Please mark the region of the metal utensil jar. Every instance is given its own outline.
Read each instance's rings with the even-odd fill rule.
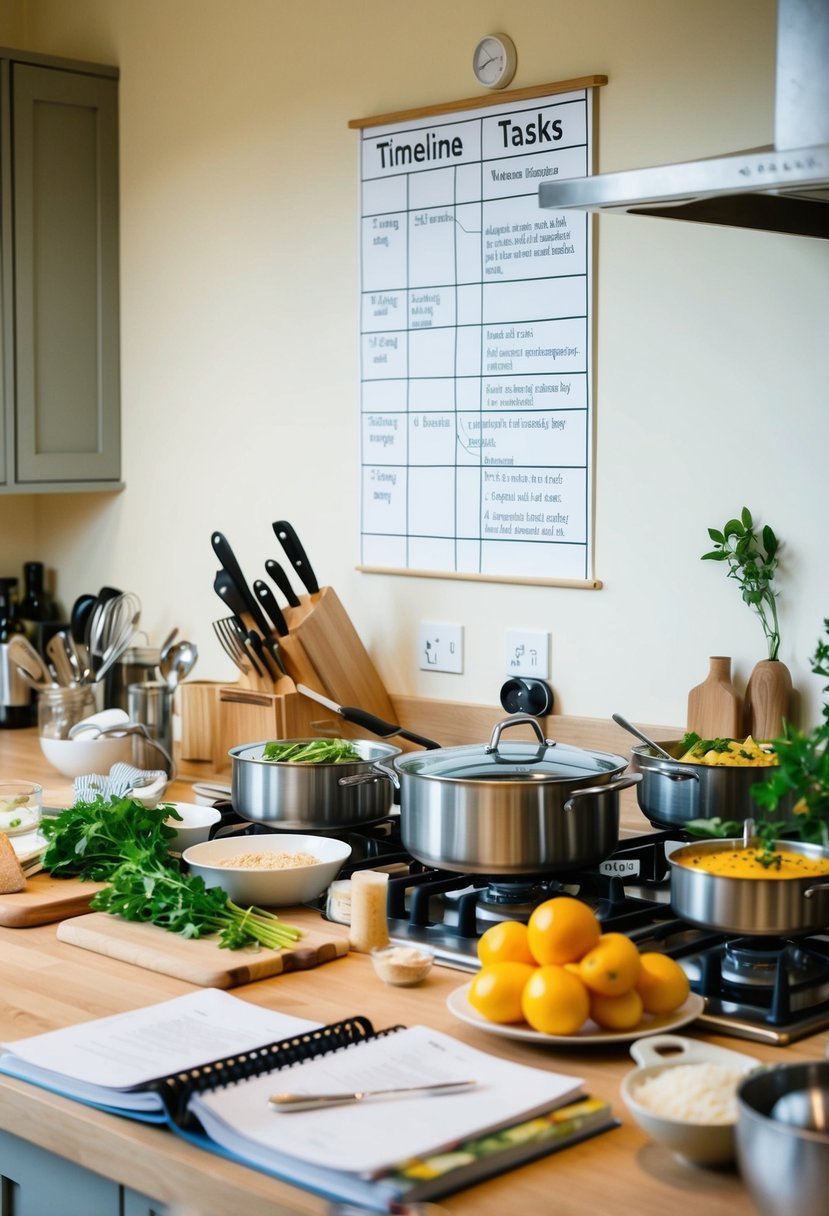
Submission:
[[[748,936],[791,936],[819,932],[829,926],[829,876],[825,879],[795,876],[774,878],[754,877],[745,878],[715,874],[685,863],[691,853],[714,853],[745,848],[744,839],[701,841],[674,850],[668,857],[671,867],[671,905],[677,915],[696,925]],[[812,859],[829,859],[829,853],[818,845],[793,841],[776,841],[774,847],[796,852]]]
[[[618,844],[619,824],[618,792],[640,781],[640,774],[621,776],[628,764],[622,756],[579,749],[545,739],[536,718],[518,714],[497,724],[488,745],[464,746],[396,756],[390,773],[401,789],[401,836],[404,846],[422,863],[456,871],[500,876],[569,870],[595,864],[607,857]],[[539,741],[500,741],[504,729],[523,724],[531,726]]]
[[[654,825],[665,828],[681,826],[689,820],[719,818],[741,822],[758,814],[758,807],[751,795],[751,787],[770,778],[774,771],[772,767],[752,766],[716,766],[665,760],[647,746],[634,746],[632,750],[634,767],[641,771],[642,780],[636,791],[640,809]],[[772,823],[788,818],[795,800],[794,795],[785,795],[773,813],[763,810],[762,817]],[[682,740],[672,740],[661,743],[667,751],[678,751]]]
[[[391,760],[400,750],[392,745],[366,740],[349,740],[361,756],[361,760],[322,764],[306,764],[266,761],[262,757],[266,742],[241,745],[230,749],[232,768],[231,783],[233,808],[242,818],[291,831],[327,831],[374,822],[388,815],[394,798],[388,782],[377,780],[374,763]],[[367,782],[350,786],[340,784],[341,777],[368,777]],[[290,741],[309,743],[311,739]]]

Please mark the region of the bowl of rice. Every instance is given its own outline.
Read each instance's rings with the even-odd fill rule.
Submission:
[[[655,1035],[633,1042],[630,1051],[638,1066],[624,1078],[621,1088],[622,1097],[633,1118],[651,1139],[665,1147],[682,1161],[701,1166],[729,1165],[735,1158],[735,1128],[738,1110],[736,1093],[739,1084],[747,1074],[761,1065],[755,1057],[674,1035]]]
[[[191,873],[202,877],[207,887],[221,886],[233,902],[241,906],[281,907],[305,903],[319,896],[334,879],[351,852],[349,844],[328,837],[292,834],[268,834],[264,835],[225,837],[192,845],[183,852],[182,857]]]

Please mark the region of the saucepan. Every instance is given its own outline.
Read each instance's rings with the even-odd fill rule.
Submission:
[[[619,823],[618,792],[641,781],[641,774],[622,775],[629,766],[622,756],[576,748],[545,738],[535,717],[517,714],[496,724],[488,744],[469,745],[396,755],[391,761],[374,767],[400,789],[401,840],[405,848],[421,863],[453,871],[502,876],[564,871],[593,865],[609,856],[618,845]],[[501,740],[504,730],[521,725],[530,726],[537,741]],[[348,783],[371,780],[365,774]]]
[[[267,741],[236,746],[228,751],[232,761],[231,794],[234,811],[245,820],[265,823],[284,830],[303,832],[326,831],[362,826],[385,818],[391,810],[393,795],[388,783],[373,780],[375,764],[390,761],[401,750],[393,745],[369,740],[349,740],[360,756],[360,760],[331,763],[296,763],[267,761],[263,757]],[[343,785],[341,778],[371,776],[366,784]],[[306,739],[292,742],[312,742]]]
[[[694,864],[693,856],[729,852],[757,844],[757,840],[750,834],[752,821],[748,820],[743,838],[699,841],[673,850],[668,859],[671,866],[671,905],[678,916],[696,925],[747,936],[796,936],[819,932],[829,927],[829,877],[790,875],[739,877],[728,874],[715,874]],[[782,848],[813,861],[829,861],[829,852],[818,845],[803,841],[774,841],[773,849]]]

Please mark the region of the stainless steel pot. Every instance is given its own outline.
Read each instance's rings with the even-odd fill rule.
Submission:
[[[715,852],[744,848],[746,842],[742,838],[699,842],[676,849],[668,857],[671,867],[671,904],[677,915],[697,925],[748,936],[767,935],[791,936],[819,932],[829,927],[829,880],[803,877],[768,878],[741,878],[714,874],[683,863],[692,851]],[[818,845],[792,841],[778,841],[774,845],[814,858],[829,858],[829,853]]]
[[[716,766],[665,760],[649,746],[634,746],[632,750],[634,767],[642,772],[642,781],[637,790],[637,798],[641,810],[654,825],[665,828],[680,826],[690,820],[716,818],[742,821],[758,816],[759,809],[750,792],[755,784],[767,780],[775,771],[770,767]],[[771,822],[783,821],[790,815],[795,799],[793,794],[782,799],[775,812],[762,811],[763,818]],[[682,740],[671,740],[661,743],[665,750],[678,754]]]
[[[621,777],[628,764],[621,756],[579,749],[545,739],[536,718],[518,714],[497,724],[488,745],[470,745],[396,756],[391,765],[381,767],[401,789],[401,836],[404,847],[420,862],[443,869],[496,876],[562,871],[592,865],[606,858],[617,847],[619,823],[618,792],[641,780],[638,774]],[[539,741],[500,741],[503,730],[521,724],[530,725]]]
[[[793,1126],[771,1116],[774,1106],[785,1094],[829,1086],[829,1061],[810,1061],[773,1067],[756,1072],[741,1082],[737,1090],[738,1113],[735,1135],[740,1172],[759,1212],[766,1216],[814,1216],[825,1209],[827,1182],[829,1178],[829,1135]]]
[[[388,816],[392,803],[392,791],[387,783],[373,780],[365,784],[341,785],[340,778],[373,775],[375,763],[391,760],[401,750],[393,745],[364,740],[350,740],[363,759],[329,764],[302,764],[267,761],[262,758],[266,742],[241,745],[228,751],[232,760],[231,793],[233,808],[242,818],[291,831],[330,831],[374,822]],[[291,742],[311,742],[306,739]]]

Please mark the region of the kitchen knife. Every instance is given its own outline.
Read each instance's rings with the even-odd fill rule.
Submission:
[[[287,599],[289,606],[294,607],[300,607],[300,600],[295,591],[286,573],[280,564],[272,559],[268,559],[265,563],[265,567],[266,571],[276,585]]]
[[[271,637],[271,630],[256,598],[249,588],[237,559],[225,536],[219,531],[214,531],[211,536],[211,544],[224,569],[245,606],[245,610],[251,617],[263,637],[265,646],[281,670],[284,671],[276,643]],[[223,594],[218,590],[216,578],[214,579],[214,587],[219,595]]]
[[[265,612],[272,622],[278,634],[283,637],[289,635],[289,627],[272,591],[262,580],[256,579],[253,585],[254,593]]]
[[[273,529],[293,569],[298,575],[309,594],[313,595],[319,592],[319,585],[312,567],[296,532],[290,523],[284,519],[273,522]]]
[[[398,736],[420,745],[427,749],[439,749],[442,745],[405,729],[395,724],[387,722],[375,715],[355,707],[342,706],[303,684],[297,682],[297,691],[341,716],[347,721],[360,726],[383,738]]]

